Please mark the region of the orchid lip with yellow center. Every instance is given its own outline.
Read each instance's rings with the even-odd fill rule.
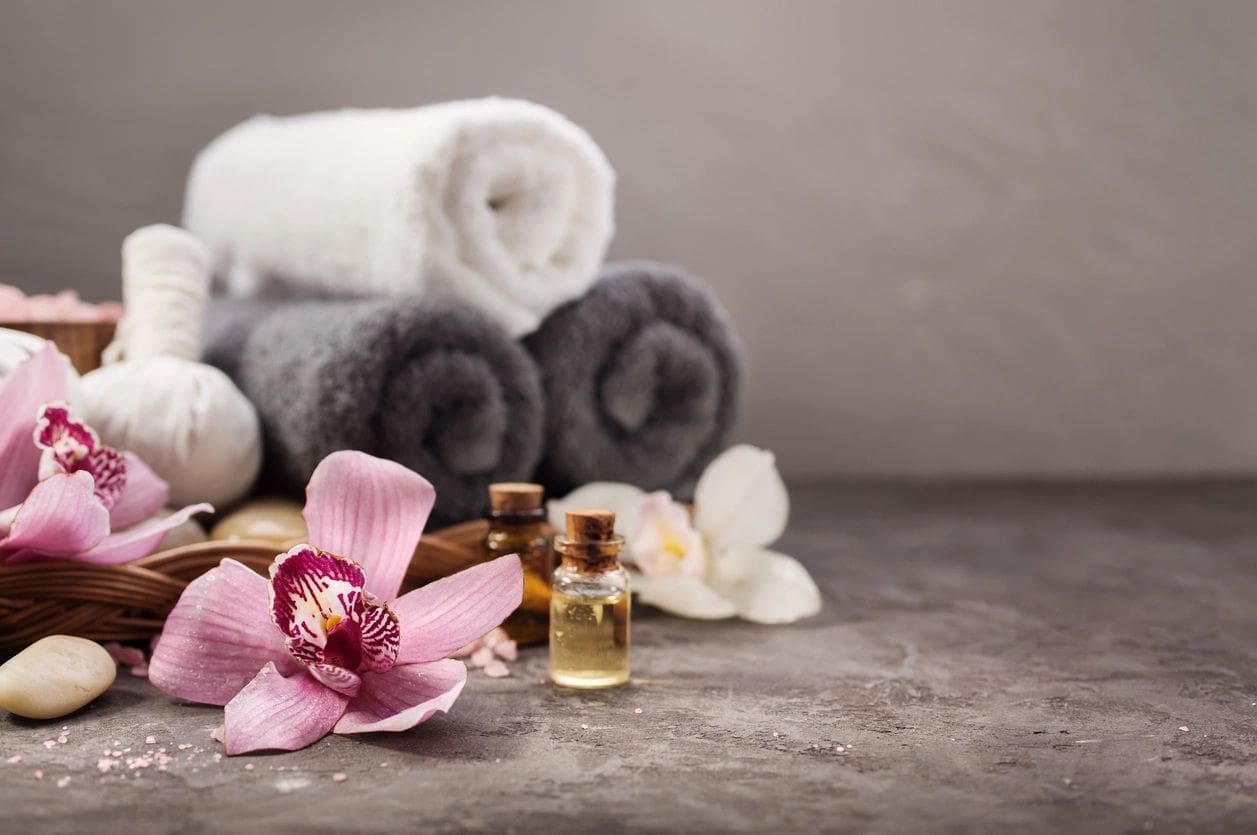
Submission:
[[[69,405],[59,400],[42,405],[37,418],[34,434],[34,444],[44,452],[41,464],[41,478],[59,472],[63,473],[86,472],[93,477],[95,494],[107,508],[113,508],[125,490],[127,478],[126,458],[115,449],[103,444],[94,430],[72,416]]]
[[[351,559],[302,544],[279,556],[270,568],[270,603],[272,620],[285,637],[285,644],[290,654],[307,667],[311,675],[330,688],[350,696],[356,695],[361,685],[360,672],[385,672],[396,664],[401,637],[398,619],[386,605],[376,603],[364,593],[365,575],[360,565]]]
[[[668,493],[659,491],[644,497],[637,514],[637,528],[631,540],[630,551],[634,560],[643,573],[648,576],[703,576],[707,566],[706,552],[702,538],[691,524],[688,512],[684,506],[674,501]]]

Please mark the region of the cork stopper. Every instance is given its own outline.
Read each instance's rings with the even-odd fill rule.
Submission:
[[[604,510],[584,509],[567,511],[566,516],[566,528],[565,533],[568,540],[578,543],[585,542],[602,542],[612,540],[615,535],[614,529],[615,519],[614,512]]]
[[[491,484],[489,488],[491,508],[496,511],[513,512],[529,511],[541,509],[543,499],[543,489],[542,485],[531,483],[505,482]]]

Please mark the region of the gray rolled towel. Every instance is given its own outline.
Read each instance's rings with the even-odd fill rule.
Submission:
[[[356,449],[397,461],[423,475],[437,487],[437,501],[429,527],[470,519],[482,513],[490,482],[528,479],[541,454],[543,404],[536,366],[523,348],[495,323],[469,310],[403,299],[386,300],[270,301],[217,301],[209,306],[205,360],[224,370],[258,408],[264,432],[263,488],[299,496],[320,459],[335,450]]]
[[[606,264],[596,284],[585,296],[554,311],[525,342],[537,363],[546,400],[546,448],[538,476],[556,496],[585,483],[598,480],[629,482],[645,489],[665,489],[686,497],[705,465],[727,445],[740,408],[742,361],[726,313],[710,293],[676,268],[644,262]]]

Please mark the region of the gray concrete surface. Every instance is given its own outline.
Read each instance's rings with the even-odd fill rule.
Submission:
[[[544,654],[528,652],[508,680],[489,680],[476,672],[454,710],[410,733],[357,739],[329,738],[300,753],[213,760],[208,732],[220,717],[215,709],[172,704],[142,680],[125,678],[90,710],[50,725],[0,719],[0,830],[7,832],[244,832],[519,831],[1223,832],[1257,830],[1257,484],[1187,484],[1170,486],[856,487],[799,489],[791,528],[781,547],[809,563],[826,595],[823,615],[790,628],[680,621],[640,610],[635,623],[634,684],[596,695],[565,695],[544,684]],[[176,759],[167,768],[98,772],[101,751],[119,746],[135,753],[164,746]],[[69,727],[66,744],[55,743],[61,725]]]

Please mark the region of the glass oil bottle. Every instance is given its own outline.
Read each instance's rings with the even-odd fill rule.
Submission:
[[[528,483],[495,483],[490,486],[489,530],[483,543],[485,561],[509,554],[519,554],[523,568],[524,588],[521,604],[504,622],[503,627],[512,639],[523,645],[543,643],[548,639],[551,590],[550,586],[555,560],[550,539],[545,530],[546,513],[543,503],[543,489],[541,485]]]
[[[563,686],[586,689],[614,687],[629,681],[630,619],[630,592],[627,572],[620,565],[618,557],[625,540],[614,533],[614,512],[594,510],[577,510],[566,513],[565,535],[555,536],[555,547],[561,557],[561,563],[554,573],[550,620],[550,671],[552,682]]]

